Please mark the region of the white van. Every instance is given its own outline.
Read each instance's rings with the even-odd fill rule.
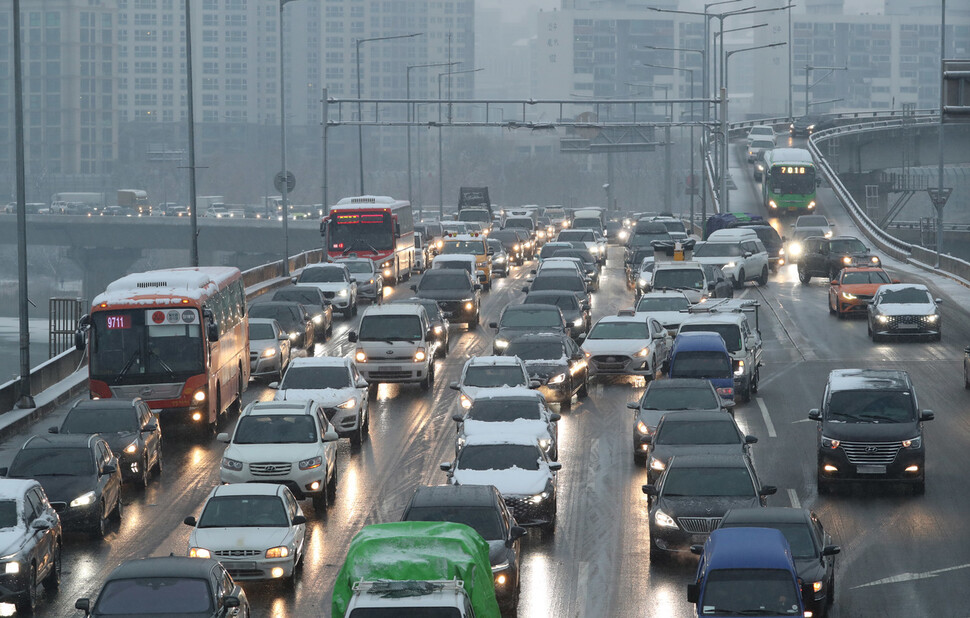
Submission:
[[[370,384],[419,382],[423,390],[431,390],[434,379],[434,360],[436,356],[438,343],[425,310],[422,305],[398,304],[368,306],[362,315],[358,331],[349,331],[348,341],[357,345],[354,357],[360,374]]]

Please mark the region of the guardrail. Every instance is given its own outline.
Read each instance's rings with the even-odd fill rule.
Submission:
[[[879,111],[869,110],[837,113],[824,115],[826,119],[851,121],[868,118],[900,118],[910,120],[914,118],[936,118],[937,109],[921,109],[919,110],[883,110]],[[783,124],[787,129],[792,120],[786,116],[736,122],[728,124],[729,135],[754,126],[775,125]]]

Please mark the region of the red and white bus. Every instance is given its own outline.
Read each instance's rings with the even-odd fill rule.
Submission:
[[[384,196],[361,196],[341,199],[336,205],[331,207],[321,226],[329,260],[352,256],[372,259],[382,273],[386,284],[392,284],[409,277],[414,265],[414,225],[411,204],[407,201]]]
[[[245,290],[240,270],[229,267],[203,267],[160,270],[131,274],[114,281],[92,303],[91,313],[81,318],[76,344],[83,349],[87,332],[90,394],[94,398],[143,398],[163,422],[181,421],[196,425],[203,431],[213,431],[220,416],[232,406],[241,406],[241,397],[248,384],[250,368],[248,325]]]

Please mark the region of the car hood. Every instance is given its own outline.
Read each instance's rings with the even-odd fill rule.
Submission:
[[[592,355],[607,354],[622,354],[631,355],[635,354],[644,348],[650,346],[650,339],[644,339],[623,340],[617,339],[587,339],[582,343],[582,349]]]
[[[460,392],[473,401],[479,397],[486,393],[497,393],[506,388],[506,386],[492,387],[480,387],[461,385]],[[529,385],[520,384],[518,385],[507,385],[512,386],[523,387],[528,388]]]
[[[195,528],[192,533],[190,541],[190,546],[207,548],[211,551],[226,549],[251,549],[262,550],[284,544],[288,539],[289,527],[265,527],[202,528]]]
[[[537,379],[544,381],[558,374],[568,370],[568,365],[566,359],[558,362],[543,360],[525,361],[526,367],[529,374],[530,378]]]
[[[907,440],[919,435],[919,423],[915,421],[900,423],[846,423],[827,421],[823,424],[822,434],[826,437],[844,441],[867,442],[878,442]]]
[[[456,484],[465,485],[494,485],[503,496],[534,495],[543,492],[550,478],[549,472],[544,469],[535,471],[516,468],[495,470],[456,470],[453,475],[453,480]]]
[[[489,556],[490,564],[494,566],[501,564],[507,561],[511,562],[513,558],[509,549],[505,544],[505,540],[488,540],[487,542],[489,546]]]
[[[0,555],[8,555],[17,553],[24,544],[24,541],[32,536],[29,532],[20,526],[15,528],[7,528],[0,530]]]
[[[319,283],[296,283],[299,286],[315,287],[324,292],[338,292],[342,290],[350,290],[350,284],[346,282],[335,282],[331,283],[325,282]]]
[[[474,295],[472,291],[468,290],[463,290],[454,289],[450,290],[430,290],[418,291],[415,295],[419,298],[437,300],[435,301],[450,300],[468,300],[472,299]]]
[[[874,307],[877,312],[884,315],[894,316],[905,315],[929,315],[937,313],[936,305],[928,303],[892,303],[890,304],[881,304]]]
[[[93,475],[80,475],[78,476],[40,476],[34,477],[42,486],[50,502],[64,502],[69,503],[86,492],[97,490],[97,482]]]
[[[699,257],[695,255],[691,260],[704,264],[712,264],[722,266],[731,262],[736,262],[743,259],[741,256],[721,256]]]
[[[523,419],[507,422],[492,422],[469,419],[463,422],[462,432],[466,437],[474,435],[499,433],[518,436],[534,436],[537,440],[550,438],[549,429],[547,423],[539,420]]]
[[[275,348],[279,342],[275,340],[270,339],[268,340],[250,340],[250,351],[260,354],[267,349]]]
[[[126,447],[136,440],[139,436],[139,432],[133,431],[125,431],[127,432],[105,433],[100,434],[108,443],[113,453],[120,456]]]
[[[872,296],[884,283],[879,283],[873,284],[867,283],[865,284],[856,284],[842,285],[837,288],[841,291],[846,292],[856,295],[860,295],[859,294]]]
[[[668,445],[660,444],[654,445],[650,455],[663,461],[668,461],[672,456],[693,455],[702,455],[719,456],[723,455],[732,456],[744,451],[741,442],[734,444],[690,445]]]
[[[673,412],[676,410],[649,410],[639,409],[637,415],[637,420],[652,428],[656,427],[663,416],[669,412]],[[688,412],[696,411],[699,412],[715,412],[720,410],[720,408],[713,410],[688,410]],[[680,413],[680,410],[675,411]]]
[[[274,461],[294,462],[321,455],[323,450],[319,442],[311,443],[261,444],[240,444],[232,443],[228,445],[224,453],[225,456],[245,462]]]
[[[351,398],[361,398],[361,393],[358,389],[351,387],[335,389],[334,388],[326,389],[282,389],[277,391],[274,399],[278,401],[289,400],[312,400],[324,407],[334,407],[346,401]]]
[[[761,506],[759,496],[713,496],[691,497],[670,497],[662,496],[658,502],[658,507],[673,518],[686,517],[722,517],[729,509],[740,508],[753,508]]]
[[[824,581],[825,577],[826,569],[822,561],[815,556],[810,558],[793,558],[798,576],[802,581],[808,584],[818,581]]]
[[[659,321],[664,326],[668,328],[672,326],[679,326],[686,318],[688,314],[677,311],[654,311],[652,312],[647,312],[637,313],[637,315],[642,315],[646,318],[653,318]]]
[[[502,326],[496,334],[497,338],[509,339],[518,335],[525,334],[540,334],[545,333],[564,334],[563,328],[551,327],[508,327]]]

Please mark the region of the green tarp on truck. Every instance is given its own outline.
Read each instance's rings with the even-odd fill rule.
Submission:
[[[439,522],[399,522],[366,526],[352,540],[344,563],[335,581],[332,600],[332,618],[343,618],[353,594],[353,583],[362,580],[448,580],[456,578],[463,582],[477,618],[500,618],[500,611],[496,599],[489,558],[489,545],[474,529],[462,524]]]

